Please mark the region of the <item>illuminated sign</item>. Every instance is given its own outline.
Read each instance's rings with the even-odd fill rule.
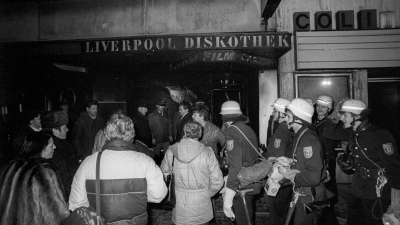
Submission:
[[[208,62],[237,62],[249,64],[263,68],[267,68],[275,66],[275,61],[271,59],[266,58],[252,55],[238,51],[230,51],[217,50],[213,51],[205,51],[191,56],[183,60],[177,62],[170,65],[170,70],[176,70],[183,67],[199,63]]]
[[[361,10],[357,13],[358,25],[358,29],[364,30],[373,29],[377,29],[377,10]],[[354,10],[346,10],[344,11],[338,11],[336,14],[336,30],[355,30],[354,21]],[[314,15],[315,30],[319,31],[332,30],[333,19],[331,11],[317,11]],[[297,12],[293,14],[293,23],[295,31],[310,31],[310,12]]]
[[[123,39],[103,40],[86,41],[82,43],[84,52],[88,54],[106,52],[149,52],[167,50],[208,50],[217,49],[221,50],[236,49],[285,49],[290,50],[291,46],[291,33],[275,33],[245,33],[235,34],[229,33],[209,34],[205,34],[181,36],[162,36],[140,37],[129,38]]]

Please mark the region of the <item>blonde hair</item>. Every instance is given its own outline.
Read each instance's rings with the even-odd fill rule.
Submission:
[[[121,112],[117,112],[112,115],[107,123],[107,125],[105,131],[105,142],[116,139],[125,141],[129,142],[132,141],[135,135],[134,125],[132,121],[128,116]]]

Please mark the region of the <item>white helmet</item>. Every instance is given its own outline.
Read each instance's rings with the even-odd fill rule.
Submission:
[[[221,115],[234,114],[244,114],[241,111],[239,103],[235,101],[227,101],[223,103],[221,107],[221,111],[220,113]]]
[[[312,123],[312,117],[314,113],[314,108],[310,103],[305,100],[300,98],[293,99],[287,107],[287,109],[291,110],[294,115],[301,119],[310,123]]]
[[[273,105],[270,105],[280,112],[285,113],[285,108],[289,105],[290,101],[284,98],[278,98],[274,103]]]
[[[324,106],[326,106],[330,109],[332,109],[333,105],[333,99],[329,96],[326,95],[322,95],[318,97],[316,104]]]
[[[344,102],[340,110],[340,112],[350,112],[358,115],[359,114],[365,109],[367,108],[365,103],[362,101],[361,100],[349,99]]]
[[[312,105],[316,104],[315,103],[311,98],[306,98],[303,100],[305,100],[311,104]]]

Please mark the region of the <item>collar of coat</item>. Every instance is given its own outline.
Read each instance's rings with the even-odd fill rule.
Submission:
[[[103,147],[102,146],[102,151],[107,150],[124,151],[129,150],[133,151],[137,151],[137,149],[134,145],[133,143],[127,142],[122,140],[114,139],[116,140],[111,140],[105,143]]]

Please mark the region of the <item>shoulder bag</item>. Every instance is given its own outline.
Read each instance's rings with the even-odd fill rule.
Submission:
[[[105,220],[101,217],[100,200],[100,177],[99,179],[100,173],[100,160],[102,152],[99,152],[97,157],[96,166],[96,210],[94,210],[92,206],[86,207],[80,207],[74,210],[70,215],[70,216],[65,219],[61,222],[61,225],[104,225],[106,224]]]

